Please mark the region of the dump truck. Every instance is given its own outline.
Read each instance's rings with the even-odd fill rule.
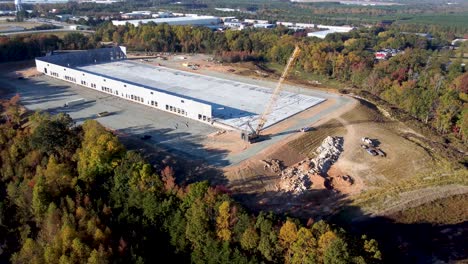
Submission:
[[[72,100],[65,103],[64,106],[65,107],[67,107],[77,105],[84,103],[85,103],[85,99],[84,98],[80,98],[78,99]]]

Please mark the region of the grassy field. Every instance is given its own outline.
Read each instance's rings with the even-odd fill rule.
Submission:
[[[396,213],[389,217],[399,223],[421,223],[444,224],[456,224],[464,222],[468,219],[468,194],[464,194],[460,195],[457,195],[433,201],[423,205]]]
[[[9,22],[2,20],[0,20],[0,30],[5,29],[9,27],[22,27],[26,29],[30,29],[35,27],[38,26],[42,25],[41,23],[29,22]]]

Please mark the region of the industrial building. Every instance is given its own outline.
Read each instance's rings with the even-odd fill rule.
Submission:
[[[223,79],[126,60],[125,48],[121,47],[115,47],[84,51],[63,53],[36,58],[36,64],[37,70],[51,77],[56,78],[91,89],[150,107],[226,129],[232,129],[245,130],[248,123],[254,126],[258,123],[258,119],[270,99],[272,90],[267,88]],[[277,102],[270,114],[265,127],[269,126],[322,102],[324,99],[284,91],[279,94]],[[155,111],[148,114],[157,114]]]
[[[356,28],[351,27],[347,27],[343,26],[344,27],[337,26],[333,26],[317,25],[318,28],[324,28],[329,27],[327,28],[329,29],[320,31],[312,32],[307,34],[308,37],[317,37],[323,39],[329,34],[338,33],[347,33],[351,31]]]
[[[189,25],[208,26],[219,25],[221,21],[220,18],[212,16],[186,16],[182,17],[159,18],[151,19],[147,19],[125,20],[112,20],[113,25],[117,26],[121,25],[125,25],[128,23],[137,26],[141,23],[142,24],[146,24],[151,22],[157,24],[161,24],[165,23],[169,25]]]

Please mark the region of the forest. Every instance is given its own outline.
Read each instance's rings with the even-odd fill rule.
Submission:
[[[320,75],[330,79],[337,80],[345,85],[361,89],[381,98],[393,105],[404,110],[439,133],[449,135],[453,140],[468,143],[468,73],[463,65],[463,55],[468,49],[467,42],[459,48],[459,57],[455,56],[454,50],[440,47],[447,46],[449,39],[455,37],[449,32],[439,32],[431,39],[418,35],[402,32],[397,28],[386,29],[379,27],[357,30],[344,34],[330,34],[324,40],[304,37],[303,33],[293,32],[283,27],[272,30],[261,30],[257,29],[237,31],[214,32],[206,28],[147,24],[136,27],[130,25],[116,27],[109,23],[98,28],[95,41],[111,41],[125,45],[131,50],[167,52],[208,53],[214,54],[224,61],[231,62],[246,60],[284,64],[296,45],[301,45],[302,52],[297,67],[301,71]],[[383,49],[396,49],[400,51],[396,56],[384,61],[375,61],[373,52]]]
[[[230,197],[228,190],[222,186],[211,186],[205,181],[182,186],[176,183],[177,176],[171,166],[155,166],[163,168],[158,170],[137,152],[126,150],[117,137],[94,120],[88,120],[77,126],[67,114],[52,115],[37,112],[33,113],[26,112],[19,104],[19,95],[2,104],[2,117],[0,125],[0,234],[2,251],[0,262],[23,263],[154,263],[162,259],[176,262],[211,263],[380,263],[383,257],[376,240],[361,236],[351,235],[341,228],[311,219],[303,224],[299,220],[266,212],[254,214],[247,211]]]

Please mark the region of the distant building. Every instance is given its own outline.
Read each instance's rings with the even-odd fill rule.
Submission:
[[[374,53],[375,59],[380,60],[385,60],[397,55],[403,52],[403,51],[396,49],[383,49],[385,50],[381,50]]]
[[[254,24],[267,24],[269,23],[268,20],[262,20],[248,19],[244,19],[244,22]]]
[[[241,11],[240,9],[224,8],[213,8],[216,10],[224,12],[237,12],[235,11],[239,12]]]
[[[246,27],[246,23],[244,22],[240,22],[226,21],[225,23],[224,21],[224,26],[229,28],[242,30],[243,29]]]
[[[375,52],[374,55],[375,55],[375,59],[380,60],[384,60],[388,58],[388,53],[386,52],[378,51],[380,52]]]
[[[329,29],[320,31],[312,32],[307,34],[308,37],[317,37],[323,39],[329,34],[338,33],[345,33],[349,32],[355,28],[351,27],[346,27],[330,26],[326,26],[330,28]],[[316,27],[321,26],[323,29],[324,25],[317,25],[318,26]]]
[[[59,21],[65,21],[73,17],[73,15],[69,14],[59,14],[61,15],[57,15],[55,16],[61,20]]]
[[[161,24],[165,23],[169,25],[191,25],[206,26],[210,26],[219,25],[221,21],[218,17],[210,16],[197,16],[195,17],[182,17],[162,18],[148,19],[126,20],[112,20],[113,25],[117,26],[120,25],[125,25],[128,23],[137,26],[141,23],[142,24],[150,23],[151,22],[157,24]]]
[[[454,39],[451,43],[452,46],[454,46],[458,44],[458,43],[462,43],[463,42],[468,41],[468,39],[458,38],[459,39]]]
[[[24,4],[40,4],[57,3],[67,3],[70,1],[68,0],[22,0],[21,2]]]
[[[277,27],[276,26],[276,24],[266,24],[261,23],[257,24],[252,25],[256,28],[263,28],[268,29]]]

